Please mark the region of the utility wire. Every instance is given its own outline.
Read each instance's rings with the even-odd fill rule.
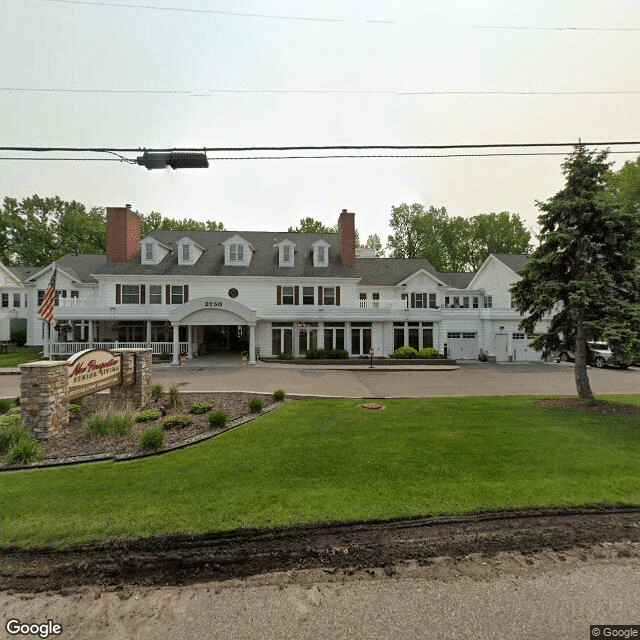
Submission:
[[[252,13],[207,9],[200,9],[146,5],[99,1],[91,2],[84,0],[41,0],[45,2],[50,2],[101,7],[139,9],[159,11],[163,11],[180,12],[202,14],[213,14],[240,17],[263,18],[284,20],[307,21],[331,23],[345,23],[349,21],[342,18],[325,18],[319,17],[297,16]],[[391,24],[396,22],[393,20],[375,20],[371,19],[364,22]]]
[[[435,150],[458,149],[487,149],[572,147],[576,145],[576,141],[563,142],[496,143],[478,144],[418,145],[333,145],[277,146],[230,147],[212,147],[202,146],[198,147],[150,148],[139,147],[134,148],[98,147],[38,147],[16,146],[0,146],[0,151],[43,153],[54,152],[73,152],[111,153],[170,152],[236,152],[299,151],[358,150],[356,151],[383,149],[394,150]],[[640,141],[628,140],[626,141],[579,141],[585,146],[640,146]]]
[[[0,87],[0,92],[63,93],[80,94],[177,95],[186,95],[192,97],[210,97],[217,94],[310,94],[314,95],[321,94],[387,95],[394,96],[428,96],[469,95],[568,96],[581,95],[640,95],[640,90],[485,90],[375,90],[339,89],[190,89],[183,90],[177,89],[104,89],[74,88],[20,87]]]
[[[481,29],[506,30],[530,30],[553,31],[591,31],[614,32],[626,31],[633,32],[640,31],[640,28],[634,27],[554,27],[532,26],[524,26],[506,25],[502,26],[498,25],[468,25],[472,28]]]
[[[512,152],[508,153],[447,154],[378,154],[334,155],[261,156],[247,156],[237,157],[221,156],[217,157],[207,156],[208,161],[286,160],[335,159],[397,158],[401,159],[420,158],[467,158],[537,156],[565,156],[565,152]],[[50,158],[36,157],[13,157],[0,157],[0,161],[65,161],[88,162],[122,162],[132,164],[138,164],[135,160],[124,158],[83,158],[61,157]],[[640,150],[616,150],[608,152],[612,154],[640,154]]]

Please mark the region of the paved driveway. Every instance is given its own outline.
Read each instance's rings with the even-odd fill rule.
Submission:
[[[397,371],[357,370],[334,370],[317,366],[287,365],[259,363],[256,367],[242,367],[234,360],[222,360],[214,364],[194,361],[185,366],[173,367],[165,364],[153,365],[153,381],[167,387],[175,383],[185,391],[240,391],[272,393],[275,389],[282,389],[288,394],[341,397],[362,397],[366,398],[498,395],[576,395],[573,365],[564,363],[498,364],[471,362],[460,364],[459,368],[450,370],[418,371],[407,369]],[[589,376],[594,394],[640,393],[640,367],[631,367],[626,370],[589,368]],[[0,397],[15,397],[19,392],[19,376],[0,375]]]

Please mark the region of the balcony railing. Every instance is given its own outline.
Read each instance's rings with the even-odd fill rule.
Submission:
[[[124,342],[120,341],[106,342],[95,342],[53,342],[51,345],[51,355],[64,355],[69,356],[87,349],[104,349],[108,350],[113,349],[142,348],[152,348],[152,355],[173,354],[173,342],[152,342],[149,344],[146,342]],[[188,349],[188,342],[179,342],[179,353],[186,353]],[[197,353],[197,344],[194,344],[193,352]]]
[[[355,308],[366,309],[402,309],[406,308],[406,301],[402,300],[401,301],[391,300],[359,300],[354,304]]]
[[[60,307],[71,308],[93,308],[97,307],[104,306],[99,298],[60,298],[56,306]]]

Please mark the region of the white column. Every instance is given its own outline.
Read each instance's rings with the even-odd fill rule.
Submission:
[[[188,324],[187,333],[187,340],[188,344],[187,357],[189,360],[193,359],[193,326]]]
[[[94,322],[95,321],[91,320],[88,323],[88,330],[87,339],[89,348],[93,348],[93,342],[94,338],[93,333]]]
[[[173,357],[171,365],[174,366],[179,366],[180,362],[179,357],[179,323],[172,323],[173,331]]]
[[[151,348],[152,337],[151,326],[151,321],[147,319],[146,324],[146,336],[147,348]]]
[[[351,327],[351,323],[346,321],[344,329],[345,333],[344,339],[345,345],[344,347],[347,351],[350,357],[352,354]]]
[[[247,365],[256,365],[256,356],[255,358],[256,350],[256,324],[249,324],[250,334],[249,350],[248,361]]]
[[[319,323],[318,321],[317,334],[317,348],[319,349],[323,349],[325,348],[324,341],[324,322],[320,321]]]

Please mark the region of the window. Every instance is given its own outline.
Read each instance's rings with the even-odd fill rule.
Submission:
[[[324,346],[328,349],[344,349],[344,323],[338,323],[326,322],[324,326]]]
[[[463,305],[462,303],[463,308],[469,308],[469,298],[470,297],[467,296],[463,297]]]
[[[447,338],[450,339],[459,339],[461,336],[460,332],[448,332],[447,334]]]
[[[241,244],[231,244],[229,248],[229,258],[230,262],[242,262],[244,259],[244,246]]]
[[[139,285],[122,285],[122,304],[140,304],[140,289]]]
[[[45,291],[43,290],[37,290],[37,306],[40,307],[42,306],[44,298],[44,295]]]
[[[513,339],[516,340],[525,339],[525,333],[518,332],[514,332],[512,335]]]
[[[470,332],[463,332],[462,334],[462,338],[467,339],[475,339],[476,337],[476,333]]]
[[[436,294],[429,294],[429,301],[428,299],[429,308],[436,308]]]
[[[171,285],[171,304],[183,304],[183,285]]]
[[[162,300],[162,296],[161,285],[150,285],[149,290],[149,304],[161,304]]]
[[[360,293],[359,295],[359,299],[362,300],[366,301],[367,299],[367,293]]]
[[[5,308],[9,306],[9,295],[10,294],[4,293],[2,295],[2,307]]]
[[[317,247],[316,252],[317,250],[317,262],[320,263],[324,263],[326,262],[325,255],[325,247],[321,245]]]
[[[186,243],[182,245],[182,261],[185,262],[190,262],[190,245]]]
[[[335,305],[335,287],[323,287],[323,305]]]
[[[13,296],[13,307],[20,307],[21,297],[19,293],[18,294],[14,293]]]
[[[375,308],[379,308],[380,304],[380,295],[377,291],[372,293],[373,307]]]
[[[421,293],[417,293],[415,294],[414,295],[414,307],[417,308],[423,308],[423,294]]]
[[[475,309],[479,308],[479,298],[478,296],[474,296],[473,299],[473,308]]]
[[[73,290],[71,290],[70,293],[70,298],[73,299],[78,299],[79,297],[79,291]]]
[[[492,308],[492,295],[489,295],[484,297],[484,308]]]
[[[237,289],[238,288],[230,288],[228,292],[228,296],[233,299],[237,298],[239,293]]]
[[[145,243],[145,260],[149,261],[153,261],[154,259],[154,244],[152,243]]]
[[[54,305],[59,307],[59,300],[61,296],[65,300],[67,296],[67,291],[65,290],[56,290],[55,293]]]
[[[291,246],[289,245],[284,245],[283,248],[283,262],[286,263],[290,263],[291,261]]]
[[[314,305],[314,287],[303,287],[303,305]]]
[[[294,286],[282,286],[282,305],[294,305]]]
[[[453,307],[458,308],[460,305],[460,297],[458,296],[454,296],[453,299]]]

